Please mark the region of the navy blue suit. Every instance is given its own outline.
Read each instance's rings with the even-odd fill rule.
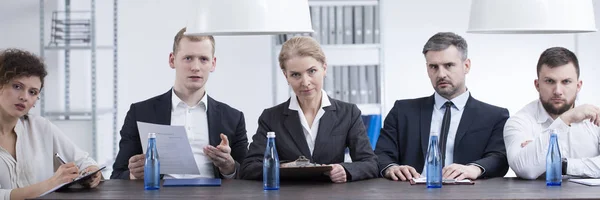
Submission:
[[[457,131],[454,146],[453,162],[459,164],[475,163],[483,167],[486,172],[479,177],[501,177],[505,175],[509,167],[507,161],[506,152],[503,137],[503,128],[509,116],[508,110],[479,101],[469,96]],[[421,174],[423,169],[427,152],[434,101],[434,95],[417,99],[397,100],[386,118],[378,140],[375,152],[379,159],[379,169],[381,173],[389,165],[393,163],[412,166]]]

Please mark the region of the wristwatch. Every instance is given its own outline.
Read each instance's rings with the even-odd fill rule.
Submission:
[[[567,171],[568,163],[567,158],[562,158],[562,175],[567,175]]]

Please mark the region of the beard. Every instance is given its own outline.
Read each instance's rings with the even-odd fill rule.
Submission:
[[[458,87],[453,83],[448,80],[438,80],[435,87],[434,88],[435,91],[443,97],[448,98],[452,97],[453,96],[457,93],[460,87]],[[445,87],[443,87],[439,86],[439,82],[443,82],[442,81],[446,82],[448,85]]]
[[[556,106],[549,101],[551,100],[546,101],[542,100],[540,96],[540,99],[544,108],[549,114],[554,115],[561,115],[565,112],[572,108],[575,100],[575,98],[574,97],[571,101],[567,100],[565,103],[558,107],[554,107]]]

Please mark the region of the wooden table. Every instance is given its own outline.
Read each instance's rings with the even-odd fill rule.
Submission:
[[[512,178],[498,178],[486,180],[477,180],[475,185],[445,185],[440,189],[427,189],[425,185],[411,185],[406,182],[395,182],[381,178],[342,184],[337,184],[322,182],[282,182],[280,191],[263,191],[261,181],[234,180],[223,180],[222,186],[218,187],[162,187],[157,191],[144,191],[143,181],[113,180],[107,180],[100,184],[98,188],[92,189],[74,189],[64,192],[54,192],[39,199],[210,199],[318,199],[600,199],[600,188],[587,186],[569,182],[564,179],[562,187],[546,187],[544,180],[535,180],[531,181]]]

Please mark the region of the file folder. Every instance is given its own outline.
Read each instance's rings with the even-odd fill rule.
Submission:
[[[363,24],[365,25],[363,26],[364,32],[363,30],[364,38],[364,43],[369,44],[375,43],[374,42],[373,30],[374,28],[374,6],[365,6],[363,11],[364,19]]]
[[[336,13],[335,11],[336,16],[335,18],[336,34],[335,38],[336,40],[335,44],[343,44],[344,42],[344,8],[341,6],[337,6],[336,9]]]
[[[363,38],[363,6],[355,6],[354,9],[354,17],[353,21],[354,25],[354,44],[362,44],[364,43]]]
[[[317,6],[312,6],[310,7],[311,17],[311,22],[313,27],[314,33],[313,31],[312,36],[317,42],[321,42],[321,36],[320,38],[321,32],[321,24],[320,26],[321,21],[320,10],[321,8]]]
[[[359,73],[359,66],[349,66],[349,91],[350,89],[349,98],[349,102],[352,103],[357,104],[361,103],[360,100],[360,91],[359,84],[360,80]]]
[[[215,178],[198,178],[196,179],[165,179],[163,185],[163,187],[181,187],[200,186],[221,186],[221,179]]]
[[[321,33],[320,38],[321,36],[321,40],[320,44],[329,44],[329,22],[329,18],[328,7],[324,6],[322,7],[321,8]]]

